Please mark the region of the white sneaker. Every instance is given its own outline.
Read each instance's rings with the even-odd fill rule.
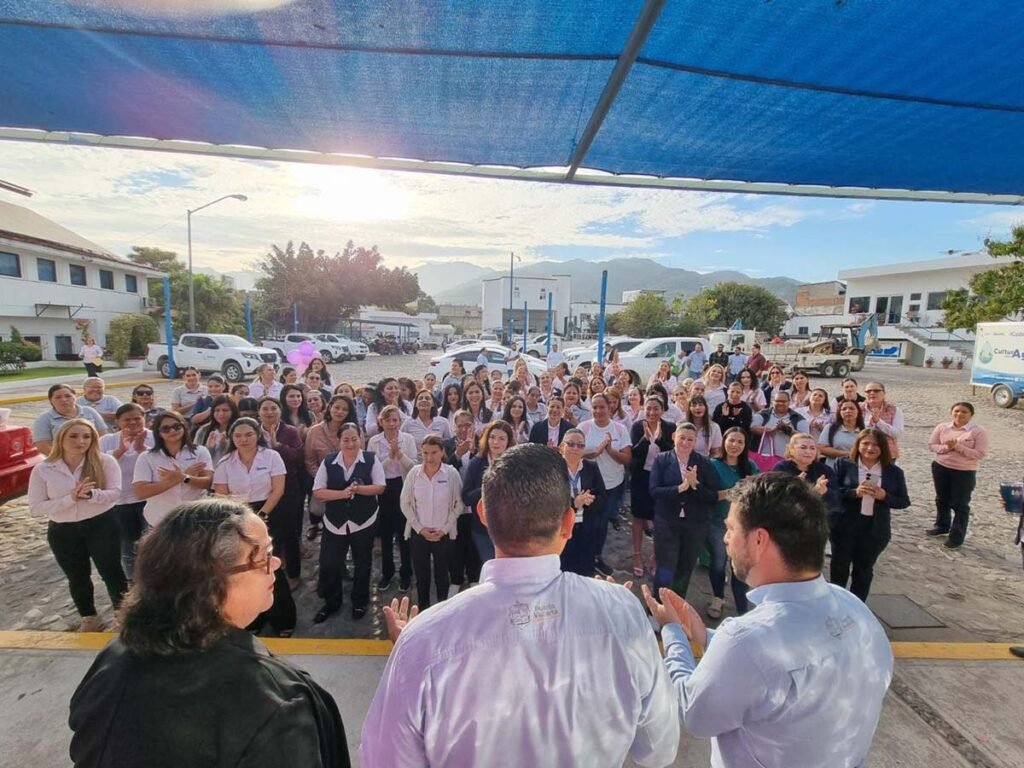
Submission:
[[[723,599],[714,596],[711,602],[707,609],[707,614],[710,618],[715,619],[721,618],[723,610]]]
[[[98,615],[83,616],[78,632],[100,632],[104,630],[104,624]]]

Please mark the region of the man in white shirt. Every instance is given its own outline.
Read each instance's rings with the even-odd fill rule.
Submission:
[[[727,383],[730,383],[737,378],[740,372],[746,367],[748,356],[743,353],[741,346],[737,345],[734,350],[733,354],[729,355],[728,360]]]
[[[736,487],[726,525],[725,543],[737,577],[753,587],[747,597],[757,607],[742,616],[724,620],[716,631],[706,629],[696,610],[668,588],[660,590],[661,605],[644,585],[644,595],[653,616],[661,623],[667,665],[679,698],[681,722],[692,735],[712,738],[712,768],[821,766],[854,768],[865,764],[892,674],[894,657],[883,630],[865,603],[841,587],[828,584],[821,574],[829,531],[824,504],[814,489],[800,478],[771,473],[746,479]],[[705,649],[699,664],[695,661],[690,640]]]
[[[487,347],[482,347],[476,359],[476,365],[488,365]]]
[[[497,558],[485,563],[479,585],[431,608],[402,629],[363,726],[360,763],[366,768],[402,766],[501,766],[619,768],[628,756],[641,766],[665,766],[674,760],[679,742],[678,708],[644,611],[626,588],[560,571],[559,556],[575,525],[565,461],[554,451],[542,445],[524,444],[509,449],[493,462],[484,477],[480,513],[494,542]],[[390,623],[397,629],[392,611],[386,610]]]
[[[96,376],[87,378],[83,384],[83,394],[77,398],[78,405],[90,407],[102,417],[108,429],[115,428],[115,413],[122,404],[115,396],[105,394],[105,384],[102,378]]]
[[[549,370],[553,370],[558,364],[564,361],[565,357],[564,353],[561,351],[557,342],[553,342],[552,345],[551,352],[547,355],[546,364]]]

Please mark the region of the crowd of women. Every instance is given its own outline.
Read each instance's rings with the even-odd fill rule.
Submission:
[[[723,540],[730,488],[750,474],[772,470],[800,476],[825,498],[831,525],[831,580],[866,599],[876,561],[889,542],[891,512],[910,506],[904,473],[897,463],[901,450],[925,450],[925,446],[903,446],[903,411],[887,400],[883,384],[845,379],[837,393],[813,386],[805,374],[770,365],[762,374],[745,367],[734,374],[717,362],[675,376],[667,362],[646,382],[637,382],[613,360],[570,372],[564,362],[535,377],[522,359],[510,360],[507,370],[465,369],[457,359],[444,377],[388,378],[366,385],[334,381],[324,362],[316,358],[304,372],[264,364],[253,382],[228,385],[223,378],[188,369],[165,408],[156,403],[153,387],[139,384],[125,404],[103,393],[102,381],[79,397],[70,385],[56,384],[48,392],[51,409],[36,422],[34,439],[48,457],[33,470],[28,496],[33,510],[49,519],[48,542],[67,579],[83,630],[102,629],[93,597],[90,560],[96,567],[116,608],[131,581],[135,549],[140,537],[181,503],[213,494],[244,501],[265,521],[282,566],[275,571],[273,608],[257,617],[249,628],[288,636],[297,624],[293,591],[302,587],[303,559],[320,538],[316,588],[322,602],[312,621],[322,623],[342,608],[346,582],[354,620],[367,614],[374,558],[379,557],[378,591],[415,589],[419,608],[477,582],[482,563],[496,556],[484,519],[478,512],[483,477],[489,465],[513,444],[529,442],[547,445],[563,454],[576,525],[562,558],[563,569],[586,575],[613,573],[606,536],[631,514],[632,562],[615,564],[684,594],[701,552],[707,551],[712,595],[706,614],[721,617],[729,571]],[[936,427],[926,448],[934,453],[935,525],[926,533],[947,536],[946,547],[957,548],[966,537],[975,472],[987,449],[987,433],[972,420],[974,408],[963,401]],[[746,611],[746,586],[732,574],[730,587],[738,613]]]

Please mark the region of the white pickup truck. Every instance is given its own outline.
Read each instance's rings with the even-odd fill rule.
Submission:
[[[234,383],[254,374],[263,363],[278,363],[277,351],[269,348],[255,346],[239,336],[226,334],[203,334],[196,333],[182,335],[172,349],[177,374],[187,367],[194,367],[202,373],[222,373],[227,381]],[[171,378],[167,344],[163,343],[150,343],[148,347],[145,369],[156,370],[165,378]]]
[[[281,360],[285,360],[289,352],[296,350],[305,342],[312,343],[318,354],[326,364],[347,360],[352,356],[348,347],[341,342],[328,340],[321,335],[317,335],[305,333],[292,333],[280,338],[261,339],[261,344],[266,347],[277,351]]]

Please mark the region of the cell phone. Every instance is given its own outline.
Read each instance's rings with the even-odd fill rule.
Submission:
[[[865,485],[878,486],[879,484],[879,480],[878,476],[868,472],[865,477],[864,483]]]

